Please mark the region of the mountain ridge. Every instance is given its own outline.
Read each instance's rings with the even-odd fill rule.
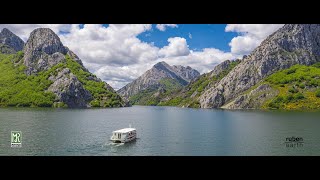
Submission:
[[[0,87],[0,99],[2,99],[1,106],[42,106],[78,108],[87,107],[123,107],[128,105],[114,90],[110,85],[95,76],[86,69],[77,55],[64,46],[57,35],[50,28],[37,28],[30,33],[30,36],[22,50],[17,52],[13,51],[3,52],[0,61],[0,67],[10,72],[16,72],[12,74],[5,74],[0,79],[0,84],[6,84],[6,87]],[[4,33],[10,37],[18,37],[5,28]],[[1,44],[13,48],[14,44]],[[8,82],[8,79],[13,79],[10,81],[19,81],[15,83]],[[36,81],[41,84],[35,88]],[[21,84],[25,84],[24,88]]]
[[[149,88],[154,88],[156,89],[160,87],[160,81],[167,78],[172,79],[176,81],[181,85],[184,86],[188,84],[191,80],[200,75],[200,73],[190,67],[176,66],[171,66],[165,62],[163,61],[155,64],[152,68],[148,70],[132,82],[121,88],[117,91],[120,95],[128,99],[132,96],[140,92]]]
[[[207,90],[200,98],[200,103],[202,108],[217,108],[222,106],[253,86],[255,85],[264,78],[279,70],[288,68],[296,64],[309,65],[316,63],[320,60],[320,25],[316,24],[287,24],[267,38],[249,55],[215,86]]]

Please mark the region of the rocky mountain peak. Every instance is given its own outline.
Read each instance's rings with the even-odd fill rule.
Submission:
[[[189,66],[185,67],[180,65],[175,65],[171,67],[173,68],[173,70],[186,81],[189,82],[199,76],[200,76],[200,73],[196,70],[192,68]]]
[[[46,70],[51,67],[59,63],[64,61],[67,54],[77,61],[78,63],[82,65],[81,60],[75,54],[62,44],[58,35],[54,33],[51,29],[47,28],[38,28],[31,32],[30,36],[24,48],[24,54],[25,52],[24,60],[24,64],[29,68],[25,71],[29,75],[35,73],[39,71]]]
[[[200,98],[201,107],[206,108],[211,108],[220,107],[227,102],[238,96],[240,94],[256,84],[265,77],[279,70],[288,68],[295,64],[310,65],[320,61],[320,24],[287,24],[272,34],[265,40],[249,55],[244,58],[232,71],[213,87],[205,91]]]
[[[161,61],[154,65],[151,71],[159,71],[171,74],[173,76],[178,75],[181,80],[186,82],[190,82],[193,79],[199,76],[200,74],[197,70],[193,69],[189,66],[185,67],[181,65],[175,65],[171,66],[164,61]]]
[[[7,28],[3,28],[0,33],[0,44],[5,45],[12,49],[13,49],[13,53],[22,50],[24,46],[24,43],[22,39],[17,36],[8,29]]]
[[[152,67],[160,70],[161,70],[170,68],[170,64],[169,66],[166,62],[162,61],[160,62],[159,62]]]
[[[161,65],[168,66],[169,66],[165,61],[162,61],[157,63],[153,66]]]
[[[1,36],[6,37],[10,37],[17,36],[9,30],[10,29],[4,28],[3,28],[0,33]]]
[[[161,80],[167,78],[176,80],[179,84],[183,85],[187,85],[191,80],[199,76],[200,74],[198,71],[191,68],[187,68],[183,66],[171,66],[165,62],[163,61],[156,64],[150,69],[143,74],[138,78],[132,82],[128,84],[122,88],[118,90],[118,93],[127,98],[140,92],[141,91],[151,87],[155,87],[161,85],[159,84]]]
[[[47,54],[47,55],[51,55],[57,52],[59,52],[63,54],[67,54],[67,49],[65,48],[60,40],[60,39],[51,29],[47,28],[38,28],[31,32],[30,36],[28,40],[24,49],[26,56],[28,56],[27,59],[33,60],[31,59],[37,58],[37,54],[35,51],[39,52],[43,52]]]

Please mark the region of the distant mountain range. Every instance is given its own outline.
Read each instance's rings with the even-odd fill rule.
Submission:
[[[149,105],[157,105],[160,99],[161,99],[161,95],[169,93],[182,87],[187,85],[191,80],[199,76],[201,74],[195,70],[188,66],[187,67],[181,66],[171,66],[164,62],[159,62],[153,66],[153,67],[138,78],[117,91],[120,95],[129,100],[132,104]]]

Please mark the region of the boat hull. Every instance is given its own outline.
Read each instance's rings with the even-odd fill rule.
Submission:
[[[126,143],[132,141],[136,139],[136,136],[130,136],[132,137],[127,137],[124,139],[111,139],[113,138],[109,139],[114,143]]]

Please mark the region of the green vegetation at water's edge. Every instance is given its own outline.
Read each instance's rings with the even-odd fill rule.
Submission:
[[[295,65],[288,69],[282,70],[275,73],[266,78],[264,82],[269,84],[275,89],[279,92],[277,96],[265,102],[262,108],[277,109],[299,110],[310,109],[320,109],[320,63],[317,63],[311,66]]]
[[[46,71],[42,71],[34,75],[27,76],[24,72],[26,67],[23,63],[23,52],[20,51],[15,54],[0,54],[0,106],[9,106],[40,107],[67,107],[63,102],[55,102],[55,95],[47,90],[52,83],[48,78],[53,75],[57,75],[58,71],[68,67],[71,71],[79,80],[83,84],[84,88],[92,94],[93,100],[89,103],[94,107],[119,107],[122,102],[122,100],[120,96],[104,87],[105,85],[102,81],[98,82],[93,80],[89,80],[88,77],[95,76],[85,70],[80,64],[73,60],[68,56],[66,56],[66,61],[58,64]]]

